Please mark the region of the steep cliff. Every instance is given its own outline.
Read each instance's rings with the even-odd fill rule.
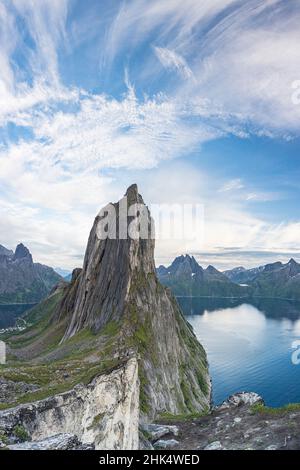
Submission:
[[[80,385],[69,391],[34,403],[21,405],[15,408],[0,412],[0,428],[2,435],[7,436],[7,440],[13,442],[22,429],[23,435],[31,438],[34,442],[59,434],[73,434],[84,444],[92,444],[97,449],[138,449],[139,445],[139,385],[136,359],[130,359],[127,363],[107,374],[98,376],[89,385]]]
[[[177,414],[198,412],[209,407],[210,401],[210,383],[205,352],[197,340],[190,326],[183,317],[176,301],[169,291],[160,284],[156,276],[154,258],[153,220],[139,193],[136,184],[127,189],[124,199],[113,205],[116,211],[116,239],[99,237],[102,227],[103,218],[107,212],[106,208],[97,216],[90,234],[82,270],[74,273],[73,280],[56,312],[55,320],[67,318],[67,326],[62,342],[67,340],[84,328],[89,328],[96,333],[112,323],[118,325],[118,334],[113,346],[113,355],[122,358],[133,352],[139,359],[139,374],[141,382],[141,408],[144,415],[151,416],[166,412]],[[124,218],[123,212],[125,205],[129,211],[138,204],[136,213],[142,213],[148,230],[147,236],[135,233],[134,238],[128,235],[135,221],[133,214],[126,216],[126,234],[120,237],[119,229]]]

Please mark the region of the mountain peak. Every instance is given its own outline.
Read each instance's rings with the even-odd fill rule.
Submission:
[[[220,274],[220,273],[214,266],[210,265],[206,268],[206,272],[212,274]]]
[[[202,269],[194,257],[188,254],[187,254],[176,257],[170,267],[170,271],[175,273],[176,272],[179,274],[185,273],[188,274],[192,273],[196,273],[200,271],[202,272]]]
[[[83,269],[77,280],[78,284],[78,294],[74,306],[72,318],[65,335],[65,339],[72,336],[83,327],[90,326],[97,332],[110,321],[119,321],[123,313],[127,293],[138,271],[140,276],[155,275],[154,248],[155,243],[148,232],[148,238],[131,238],[128,234],[129,225],[132,221],[132,217],[127,215],[127,237],[120,237],[118,233],[116,238],[104,237],[99,237],[99,224],[102,220],[97,216],[91,230],[85,255]],[[132,184],[126,192],[128,207],[135,203],[143,204],[142,196],[138,192],[137,184]],[[115,226],[119,227],[120,214],[122,199],[115,204],[117,221]],[[145,206],[145,212],[148,222],[148,229],[153,223],[148,208]],[[118,290],[120,295],[116,296]]]
[[[25,258],[29,258],[29,256],[32,262],[32,257],[30,252],[27,247],[24,246],[23,243],[21,243],[17,245],[14,256],[14,260],[24,259]]]
[[[126,192],[125,195],[127,198],[128,202],[128,206],[129,206],[136,203],[140,204],[144,204],[143,199],[141,195],[139,193],[137,184],[134,183],[128,187]]]
[[[139,370],[142,378],[141,385],[143,392],[142,413],[153,416],[158,412],[166,411],[177,414],[181,412],[201,411],[210,401],[210,386],[205,353],[182,315],[178,305],[170,293],[160,285],[156,275],[154,259],[154,241],[151,237],[125,238],[99,238],[98,233],[98,225],[101,220],[97,215],[91,231],[86,251],[83,268],[73,273],[72,282],[66,289],[65,295],[56,309],[54,318],[58,321],[64,316],[67,320],[67,326],[61,343],[85,328],[91,329],[95,334],[101,334],[105,327],[112,324],[118,327],[113,339],[111,355],[121,361],[133,354],[139,358]],[[125,192],[130,201],[141,203],[142,199],[135,184]],[[116,202],[117,226],[123,201]],[[146,224],[152,222],[150,212],[145,205]],[[127,216],[128,227],[132,222],[132,216]],[[170,356],[173,361],[170,368]],[[182,389],[183,376],[185,381]]]
[[[295,260],[294,258],[291,258],[288,263],[290,265],[297,265],[298,264]]]

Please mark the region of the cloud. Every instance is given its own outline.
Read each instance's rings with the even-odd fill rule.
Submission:
[[[300,53],[297,45],[300,39],[300,34],[298,26],[300,18],[300,9],[294,4],[293,12],[287,2],[275,1],[265,2],[248,2],[236,9],[211,28],[201,42],[193,68],[198,84],[187,84],[181,95],[191,94],[195,96],[204,96],[212,103],[217,103],[220,108],[232,115],[242,128],[247,129],[260,135],[264,133],[284,136],[299,135],[300,107],[292,103],[292,83],[300,74]]]
[[[171,43],[171,49],[175,48],[176,44],[180,44],[185,41],[191,40],[193,36],[193,31],[197,28],[204,28],[215,15],[225,11],[227,7],[235,3],[235,0],[214,0],[214,2],[200,2],[197,0],[186,0],[184,3],[180,0],[174,0],[166,2],[162,2],[159,0],[134,0],[123,2],[112,20],[106,38],[105,45],[103,52],[102,62],[107,68],[111,65],[118,55],[124,52],[124,49],[131,50],[150,38],[153,33],[156,32],[156,38],[161,41],[165,40]]]
[[[176,86],[172,93],[182,102],[187,101],[192,95],[194,103],[206,99],[211,118],[218,116],[240,129],[241,135],[254,134],[288,138],[292,135],[299,135],[300,106],[295,105],[292,101],[292,85],[300,76],[299,28],[300,12],[299,5],[281,0],[222,1],[202,2],[191,0],[183,3],[176,0],[169,2],[136,0],[131,2],[124,2],[111,23],[103,52],[104,62],[109,68],[122,53],[131,57],[138,48],[148,49],[151,38],[155,37],[155,52],[164,67],[179,71],[185,77],[190,76],[191,70],[187,64],[192,60],[194,80],[186,80]],[[140,72],[141,81],[154,80],[158,73],[150,53],[147,54]]]
[[[235,179],[231,180],[222,185],[222,186],[219,190],[219,192],[225,192],[242,189],[244,188],[244,184],[242,183],[241,179]]]
[[[134,172],[155,171],[169,161],[200,150],[202,143],[232,134],[246,139],[250,134],[287,137],[299,134],[300,107],[293,105],[291,83],[300,77],[299,27],[300,9],[279,0],[253,0],[246,2],[231,0],[208,2],[172,0],[167,2],[142,0],[124,1],[117,10],[111,6],[108,13],[115,13],[108,23],[105,14],[101,28],[94,22],[93,30],[102,29],[98,36],[93,32],[93,44],[99,37],[103,42],[90,55],[94,61],[100,60],[103,73],[112,70],[119,57],[126,57],[125,93],[114,97],[105,93],[68,86],[61,75],[60,63],[67,48],[69,54],[85,40],[86,26],[78,31],[80,20],[70,22],[70,9],[76,3],[65,0],[6,0],[0,3],[0,125],[5,131],[12,122],[20,131],[17,139],[0,146],[0,166],[1,242],[10,246],[13,241],[28,240],[41,260],[50,263],[55,255],[57,265],[71,267],[83,251],[89,228],[95,214],[108,199],[116,200],[122,193],[121,177],[117,182],[114,171],[120,170],[131,179]],[[220,243],[221,235],[224,246],[255,247],[262,249],[298,249],[299,223],[287,221],[273,225],[245,210],[245,200],[256,202],[276,197],[237,179],[213,182],[209,175],[193,176],[194,170],[174,166],[180,177],[169,170],[144,186],[156,188],[156,194],[169,194],[169,198],[201,199],[206,208],[206,232],[204,249],[211,250]],[[163,83],[156,83],[157,92],[144,95],[151,81],[160,80],[161,66],[183,77],[165,91]],[[201,247],[177,245],[173,247],[158,245],[158,253],[190,251]],[[135,53],[142,58],[133,81],[130,66]],[[30,132],[30,139],[23,136],[24,127]]]
[[[184,58],[175,52],[166,48],[154,47],[154,50],[158,58],[161,63],[165,68],[177,71],[183,78],[188,79],[194,78],[193,73]]]

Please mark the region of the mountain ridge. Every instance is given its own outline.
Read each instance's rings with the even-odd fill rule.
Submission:
[[[37,303],[47,296],[51,290],[62,278],[51,268],[42,264],[33,262],[33,258],[27,247],[21,243],[17,245],[15,252],[4,247],[0,245],[0,303]]]
[[[188,255],[182,255],[176,258],[169,267],[159,266],[157,269],[157,273],[160,280],[164,285],[171,289],[174,294],[178,296],[187,296],[236,297],[245,297],[250,294],[247,289],[232,282],[222,273],[210,265],[205,269],[198,263],[194,257],[187,254]]]
[[[257,297],[261,297],[284,298],[294,300],[300,300],[300,265],[292,257],[286,264],[279,261],[264,265],[257,268],[248,269],[235,268],[232,270],[225,271],[224,274],[233,282],[239,282],[247,283],[252,292],[252,296]]]

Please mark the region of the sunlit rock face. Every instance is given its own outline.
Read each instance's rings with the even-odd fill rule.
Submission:
[[[91,445],[98,449],[138,449],[139,443],[139,389],[138,368],[136,359],[130,359],[126,364],[110,373],[99,376],[86,386],[80,385],[69,391],[46,399],[0,412],[0,430],[9,436],[13,435],[16,426],[22,426],[31,440],[38,441],[62,434],[69,434],[76,437],[81,443]],[[51,441],[47,441],[44,445],[52,445]]]

